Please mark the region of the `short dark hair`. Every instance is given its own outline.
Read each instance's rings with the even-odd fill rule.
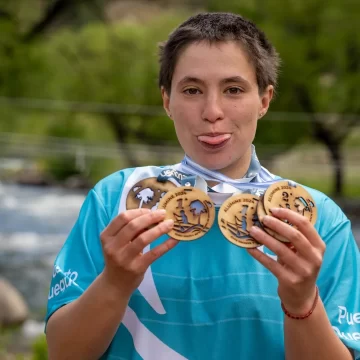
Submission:
[[[168,94],[170,94],[173,75],[178,58],[182,51],[189,45],[196,42],[207,41],[210,43],[226,41],[239,41],[247,52],[250,60],[253,64],[256,72],[257,83],[261,94],[266,89],[268,85],[273,85],[276,89],[280,59],[278,54],[274,47],[268,40],[263,32],[257,28],[255,24],[239,15],[230,13],[201,13],[191,17],[174,30],[170,35],[167,41],[159,45],[160,58],[159,86],[164,88]]]

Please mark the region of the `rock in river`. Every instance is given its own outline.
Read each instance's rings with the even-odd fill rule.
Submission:
[[[0,328],[3,327],[20,325],[28,318],[29,314],[28,306],[22,296],[9,282],[4,279],[0,277]]]

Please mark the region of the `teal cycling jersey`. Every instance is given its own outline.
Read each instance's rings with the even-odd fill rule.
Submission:
[[[198,240],[179,243],[176,247],[153,263],[146,272],[143,281],[131,297],[123,319],[110,346],[101,359],[138,360],[188,360],[248,359],[257,360],[285,358],[284,339],[284,317],[277,292],[277,279],[242,248],[236,246],[224,239],[216,220],[209,232]],[[116,216],[126,210],[126,200],[134,185],[146,178],[158,176],[163,168],[150,166],[139,168],[122,170],[102,180],[88,193],[77,220],[55,261],[48,299],[47,321],[56,310],[80,297],[103,270],[105,265],[99,235]],[[351,223],[333,201],[318,191],[306,187],[317,205],[318,217],[315,227],[326,244],[326,250],[317,283],[321,297],[334,331],[347,347],[353,350],[356,359],[360,359],[360,291],[359,287],[360,265],[359,252],[351,230]],[[261,192],[276,178],[267,172],[249,184],[242,185],[248,190],[249,186]],[[169,237],[163,236],[143,250],[148,251]],[[258,248],[272,258],[276,258],[275,254],[263,247]],[[175,165],[172,169],[181,169]]]

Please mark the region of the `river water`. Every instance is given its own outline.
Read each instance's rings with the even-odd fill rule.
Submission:
[[[53,263],[57,252],[58,252],[72,227],[77,217],[81,205],[85,197],[84,193],[54,188],[25,187],[13,185],[0,185],[0,276],[3,276],[16,286],[25,297],[33,313],[39,317],[43,316],[47,298]]]
[[[66,238],[76,219],[81,205],[85,197],[85,193],[56,188],[42,188],[0,184],[0,276],[4,276],[14,284],[25,297],[34,316],[41,320],[45,310],[53,263],[56,255]],[[360,246],[360,224],[354,224],[355,236]]]

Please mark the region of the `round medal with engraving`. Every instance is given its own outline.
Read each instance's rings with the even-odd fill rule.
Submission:
[[[185,241],[195,240],[206,234],[210,229],[213,224],[215,217],[215,206],[209,196],[199,189],[187,186],[182,187],[176,187],[165,194],[160,201],[158,209],[166,209],[166,215],[165,219],[174,219],[174,228],[167,234],[175,239]]]
[[[162,182],[158,181],[156,177],[150,177],[142,180],[136,183],[130,190],[127,196],[126,203],[126,210],[134,209],[143,208],[154,210],[157,208],[159,202],[164,195],[170,190],[177,187],[176,185],[169,181]]]
[[[257,208],[259,200],[259,197],[251,194],[240,194],[238,195],[232,196],[223,203],[219,211],[218,220],[220,229],[225,237],[231,242],[239,247],[248,248],[256,248],[262,245],[253,239],[249,233],[252,226],[259,225],[259,222],[257,214]]]
[[[285,181],[280,181],[273,184],[266,190],[263,200],[263,209],[267,215],[271,215],[270,208],[287,208],[304,216],[314,225],[317,218],[317,209],[314,201],[310,194],[302,187],[300,185],[284,180]],[[277,239],[283,242],[288,242],[288,240],[275,232],[268,228],[264,227],[264,230]],[[262,209],[259,207],[259,216],[263,214]],[[294,226],[285,220],[283,221],[291,226]]]
[[[259,221],[263,230],[278,240],[283,242],[287,242],[289,241],[285,238],[281,236],[272,230],[266,227],[263,223],[263,219],[267,214],[264,207],[264,201],[263,203],[264,197],[264,195],[262,195],[259,199],[257,210],[257,213]]]
[[[260,222],[263,227],[262,221],[263,223],[263,218],[267,215],[264,208],[263,200],[264,196],[262,194],[259,198],[257,209],[257,215]]]
[[[275,207],[280,208],[287,208],[298,213],[307,218],[314,225],[316,221],[317,217],[317,209],[314,201],[310,194],[301,186],[292,182],[284,180],[285,181],[280,181],[273,184],[267,189],[264,195],[264,208],[267,214],[271,213],[270,209]]]

